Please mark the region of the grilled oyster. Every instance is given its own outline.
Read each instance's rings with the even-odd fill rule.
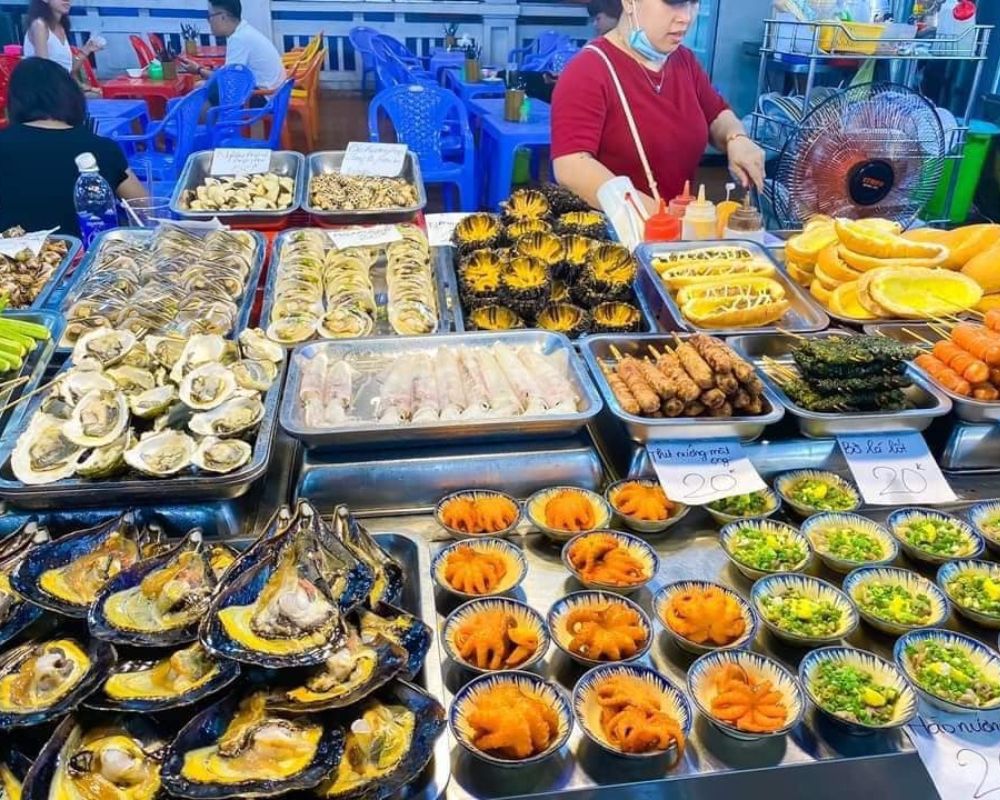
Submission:
[[[559,237],[549,233],[536,233],[517,240],[514,247],[517,254],[535,259],[543,264],[549,272],[555,275],[559,270],[565,258],[565,249],[562,241]]]
[[[6,729],[40,724],[72,710],[82,699],[95,690],[103,676],[113,666],[116,656],[113,648],[104,643],[92,641],[88,650],[69,637],[40,642],[29,642],[6,653],[0,660],[0,728]]]
[[[252,447],[245,441],[234,439],[224,439],[208,436],[199,445],[192,458],[193,462],[198,468],[209,472],[222,474],[235,471],[249,462],[253,452]]]
[[[251,396],[234,396],[212,410],[194,415],[187,426],[195,435],[225,437],[238,435],[250,430],[260,423],[265,413],[264,405],[258,394],[255,393]]]
[[[180,400],[190,408],[201,411],[206,411],[217,407],[237,391],[237,380],[231,370],[217,362],[210,362],[190,371],[182,380],[179,389]]]
[[[445,709],[432,696],[409,684],[400,681],[367,701],[350,716],[344,753],[335,774],[317,790],[322,797],[343,799],[364,797],[368,800],[386,800],[416,778],[428,763],[433,753],[435,740],[442,734],[445,724]]]
[[[571,288],[571,295],[576,302],[585,307],[590,308],[604,302],[619,301],[629,302],[633,295],[633,283],[637,269],[636,264],[626,247],[615,244],[602,244],[591,252],[589,259],[579,279]]]
[[[521,256],[513,258],[503,273],[501,279],[501,293],[504,304],[523,317],[531,318],[545,303],[551,291],[551,277],[543,264],[535,259]]]
[[[131,448],[124,453],[125,460],[129,466],[143,474],[153,477],[163,477],[176,474],[190,465],[197,445],[192,438],[179,431],[168,429],[146,434]]]
[[[545,306],[536,317],[536,326],[545,330],[561,333],[573,338],[588,332],[590,328],[590,316],[583,308],[567,303],[555,303]]]
[[[69,440],[63,433],[64,420],[38,412],[32,418],[26,429],[20,435],[11,456],[11,469],[17,479],[26,485],[41,485],[56,482],[74,474],[85,449]]]
[[[522,221],[544,219],[550,212],[550,206],[545,196],[536,190],[526,189],[519,189],[512,193],[506,202],[502,204],[504,221],[509,225]]]
[[[78,447],[91,448],[101,447],[111,443],[125,431],[129,420],[128,402],[124,393],[119,391],[96,390],[84,395],[75,406],[68,421],[63,426],[63,435]]]
[[[381,602],[392,604],[397,603],[402,593],[404,568],[399,562],[388,554],[350,513],[346,506],[341,505],[336,508],[334,518],[334,533],[356,558],[368,566],[373,574],[374,580],[367,599],[370,606],[374,606]]]
[[[204,544],[202,530],[194,529],[188,533],[180,545],[163,555],[141,561],[120,573],[107,584],[97,597],[88,614],[88,623],[92,635],[121,644],[140,646],[167,646],[191,641],[196,637],[198,623],[209,606],[209,598],[216,584],[216,577],[209,560],[208,547]]]
[[[288,715],[267,709],[265,692],[256,692],[245,696],[233,695],[218,702],[195,717],[181,730],[167,752],[162,771],[163,784],[170,794],[186,798],[250,797],[275,795],[314,787],[337,766],[343,751],[344,731],[316,717]]]
[[[524,320],[510,308],[500,305],[486,305],[472,310],[467,317],[470,326],[475,330],[498,331],[514,330],[525,326]]]
[[[87,707],[110,711],[157,712],[193,704],[221,690],[232,683],[240,675],[240,667],[236,661],[216,659],[197,641],[154,661],[132,661],[116,665],[101,686],[101,691],[90,696],[84,703]]]
[[[279,363],[284,359],[284,349],[268,339],[266,333],[258,328],[247,328],[239,334],[239,341],[244,358]]]
[[[99,362],[102,367],[109,367],[121,362],[137,342],[137,337],[130,332],[110,329],[98,329],[86,333],[77,340],[70,357],[72,362],[78,365],[87,359],[94,359]]]
[[[617,333],[636,332],[641,328],[642,317],[638,308],[630,303],[620,302],[601,303],[593,309],[592,314],[594,331],[598,333]]]
[[[177,389],[171,384],[166,384],[129,397],[129,408],[132,414],[142,419],[151,419],[160,415],[167,411],[179,397]]]
[[[419,619],[391,605],[380,603],[374,610],[362,609],[358,611],[362,640],[371,641],[377,636],[381,636],[404,648],[408,654],[407,664],[400,676],[407,680],[412,679],[421,669],[432,639],[432,630]]]
[[[79,463],[75,473],[80,477],[87,478],[109,477],[125,467],[124,452],[134,444],[135,438],[133,431],[127,428],[120,436],[107,445],[92,450],[88,456]]]
[[[493,248],[499,243],[503,233],[503,228],[499,219],[496,215],[485,213],[475,213],[463,218],[455,227],[452,240],[461,255],[477,250]]]
[[[585,211],[572,211],[559,216],[556,227],[557,231],[565,235],[579,235],[594,239],[602,240],[607,239],[607,221],[603,214],[592,210]]]
[[[22,632],[30,625],[42,616],[43,610],[40,606],[27,602],[13,590],[10,581],[10,574],[31,549],[50,540],[48,529],[39,526],[35,521],[29,521],[19,530],[6,537],[0,544],[0,645],[4,644]]]
[[[278,367],[275,362],[250,359],[241,359],[233,364],[230,369],[236,380],[237,384],[240,388],[262,392],[266,392],[274,382],[278,374]]]

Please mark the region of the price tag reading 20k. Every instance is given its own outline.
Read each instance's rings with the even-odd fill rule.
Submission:
[[[670,499],[688,505],[703,505],[721,499],[765,489],[766,485],[749,460],[741,443],[737,439],[648,442],[647,450],[659,481]]]
[[[897,506],[914,504],[923,505],[953,502],[957,499],[928,448],[921,434],[916,432],[899,432],[899,433],[847,435],[838,437],[838,443],[867,505]]]

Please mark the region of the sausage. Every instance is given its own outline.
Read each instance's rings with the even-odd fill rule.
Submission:
[[[701,389],[691,378],[684,369],[680,361],[673,352],[666,350],[663,354],[658,355],[656,365],[659,370],[667,379],[675,389],[675,395],[686,403],[696,400],[701,393]]]
[[[626,413],[633,415],[639,415],[641,410],[637,401],[634,396],[620,376],[613,371],[609,369],[602,362],[601,368],[613,393],[619,404]]]
[[[709,414],[712,417],[729,417],[733,416],[733,406],[727,401],[720,406],[714,409],[710,409]]]
[[[719,342],[706,334],[696,334],[687,340],[693,346],[714,372],[719,373],[729,373],[733,372],[733,366],[731,354],[718,347]]]
[[[727,402],[726,396],[720,389],[711,389],[701,394],[700,401],[711,411],[720,407]]]
[[[664,401],[674,398],[676,394],[676,390],[674,386],[661,371],[660,371],[650,362],[643,360],[636,360],[643,376],[647,382],[659,396]]]
[[[675,347],[675,352],[685,370],[694,382],[704,391],[715,387],[714,374],[709,366],[692,345],[682,342]]]
[[[662,407],[663,416],[670,418],[675,418],[681,416],[683,414],[685,407],[685,403],[676,397],[669,400],[665,401]]]
[[[685,417],[698,417],[703,415],[706,410],[704,405],[698,401],[693,401],[688,403],[683,412]]]
[[[739,383],[735,376],[731,373],[716,373],[716,380],[718,388],[728,397],[735,395],[739,390]]]
[[[732,406],[737,410],[746,410],[752,401],[750,394],[745,389],[741,388],[731,397]]]
[[[642,412],[646,414],[652,414],[659,411],[660,405],[660,400],[657,394],[643,377],[638,361],[631,357],[625,357],[618,363],[618,373],[636,400]]]

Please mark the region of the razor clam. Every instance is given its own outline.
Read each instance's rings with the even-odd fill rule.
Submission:
[[[278,372],[278,367],[274,362],[249,359],[241,359],[232,365],[231,370],[239,387],[262,392],[267,391],[276,379]]]
[[[129,408],[132,414],[142,419],[151,419],[165,413],[179,397],[177,389],[171,384],[165,384],[129,397]]]
[[[201,411],[212,410],[233,395],[237,388],[236,376],[228,368],[217,362],[210,362],[192,370],[182,379],[179,389],[180,399],[190,408]]]
[[[96,359],[102,367],[109,367],[121,362],[137,342],[137,336],[127,331],[108,329],[98,329],[89,332],[80,337],[77,341],[70,356],[72,363],[79,365],[84,359]]]
[[[64,615],[82,618],[105,584],[118,573],[140,560],[149,543],[149,533],[138,530],[133,512],[127,512],[95,526],[34,547],[10,574],[11,587],[21,596],[35,604]]]
[[[247,328],[239,334],[239,341],[244,357],[251,359],[279,363],[284,359],[284,348],[267,338],[266,333],[258,328]]]
[[[255,427],[263,418],[265,411],[263,403],[258,394],[254,393],[250,396],[234,396],[212,410],[196,414],[190,420],[188,426],[193,433],[199,436],[210,436],[227,437],[241,434]]]
[[[196,446],[194,440],[189,436],[181,432],[169,429],[146,434],[131,448],[125,452],[124,457],[129,466],[146,475],[153,477],[162,477],[176,474],[190,465]]]
[[[346,506],[340,505],[335,509],[334,524],[334,531],[337,536],[357,558],[367,564],[374,574],[375,580],[368,597],[369,605],[374,606],[381,602],[392,604],[398,603],[403,587],[403,566],[380,547],[368,532],[349,512]]]
[[[209,436],[202,440],[192,458],[193,463],[202,470],[215,473],[228,473],[240,468],[248,462],[252,456],[252,447],[245,441],[234,439],[221,439]]]
[[[186,374],[198,367],[208,363],[221,361],[226,351],[226,341],[220,336],[216,334],[194,334],[188,338],[181,353],[176,362],[171,368],[170,377],[174,383],[180,384]]]
[[[446,717],[444,708],[436,699],[411,684],[400,681],[381,691],[350,712],[343,712],[342,719],[348,730],[344,753],[335,772],[316,792],[322,797],[343,800],[385,800],[416,779],[430,761],[436,740],[444,730]]]
[[[62,429],[63,435],[73,443],[83,448],[98,448],[109,444],[118,438],[125,430],[129,421],[128,403],[125,394],[120,391],[95,390],[81,397]]]
[[[109,800],[153,800],[161,794],[160,770],[165,743],[154,724],[137,715],[110,715],[84,711],[78,711],[61,722],[40,752],[24,782],[22,800],[95,800],[100,797]]]
[[[109,644],[92,640],[87,648],[71,638],[60,638],[37,642],[28,642],[5,653],[0,659],[0,729],[39,725],[71,711],[88,695],[95,690],[107,672],[115,663],[116,653]]]
[[[106,585],[92,605],[88,614],[88,625],[93,636],[120,644],[151,647],[176,645],[194,640],[201,617],[208,608],[210,596],[216,584],[216,577],[209,558],[209,548],[204,544],[202,531],[196,528],[189,532],[178,546],[162,555],[141,561],[119,574]]]
[[[78,464],[75,475],[85,478],[96,478],[109,477],[125,467],[124,452],[135,443],[135,435],[131,428],[128,428],[115,440],[109,444],[91,451],[89,455]]]
[[[376,636],[381,636],[404,648],[408,654],[407,666],[400,676],[406,680],[412,680],[422,668],[433,637],[433,632],[422,620],[386,603],[380,603],[372,610],[362,608],[358,612],[362,637],[366,641],[372,641]]]
[[[240,674],[239,664],[231,660],[214,658],[199,642],[195,642],[153,661],[130,661],[116,665],[101,685],[101,689],[86,700],[84,706],[102,710],[153,713],[193,704],[229,686]]]
[[[166,753],[162,771],[163,785],[171,795],[198,800],[214,800],[225,797],[242,798],[266,797],[315,787],[338,766],[344,748],[344,731],[318,716],[296,716],[267,709],[264,691],[248,694],[234,693],[203,711],[182,728]]]
[[[63,433],[64,420],[40,413],[34,415],[27,427],[19,436],[10,460],[10,467],[15,477],[26,485],[42,485],[68,478],[74,474],[85,449],[70,441]]]
[[[48,530],[31,520],[0,543],[0,645],[5,644],[42,616],[44,610],[39,606],[26,601],[13,591],[10,582],[10,573],[31,549],[50,540]]]

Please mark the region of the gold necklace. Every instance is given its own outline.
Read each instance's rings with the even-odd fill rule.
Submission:
[[[660,95],[665,81],[665,71],[666,63],[660,70],[660,77],[658,85],[649,77],[647,66],[634,55],[623,34],[616,28],[614,31],[620,41],[625,53],[640,67],[640,70],[651,88],[655,94]]]

